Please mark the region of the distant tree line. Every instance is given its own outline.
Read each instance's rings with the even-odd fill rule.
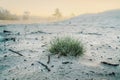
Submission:
[[[18,15],[20,16],[10,13],[10,11],[8,11],[8,10],[1,7],[0,8],[0,20],[27,20],[31,19],[30,12],[28,11],[24,11],[23,15]],[[52,13],[52,18],[58,20],[64,19],[65,18],[62,14],[59,8],[56,8],[53,14]],[[70,17],[74,17],[75,16],[73,12]]]
[[[7,9],[0,8],[0,20],[17,20],[18,18],[18,16],[14,14],[11,14],[10,11],[6,10]]]

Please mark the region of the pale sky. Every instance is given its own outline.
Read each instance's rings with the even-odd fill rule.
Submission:
[[[22,15],[24,11],[27,11],[31,12],[31,15],[44,16],[48,16],[53,14],[55,9],[58,8],[59,8],[62,14],[66,16],[68,16],[73,13],[77,15],[87,13],[96,13],[105,11],[115,9],[120,9],[120,0],[0,0],[0,7],[10,10],[11,12],[17,14]]]

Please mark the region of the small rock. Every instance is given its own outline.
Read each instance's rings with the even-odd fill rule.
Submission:
[[[25,58],[24,61],[27,61]]]
[[[33,63],[30,65],[33,66],[35,64]]]
[[[20,32],[18,32],[17,35],[20,35]]]
[[[89,46],[94,46],[92,44]]]
[[[118,36],[117,37],[118,40],[120,37]]]
[[[111,72],[113,73],[109,73],[108,75],[113,76],[115,76],[115,72]]]
[[[7,57],[7,55],[4,55],[4,57]]]
[[[16,80],[19,80],[19,78],[16,78]]]
[[[44,52],[46,51],[41,51]]]
[[[86,75],[89,75],[89,73],[86,73]]]
[[[38,40],[38,38],[35,38],[35,40]]]
[[[92,59],[87,59],[90,61],[92,61]]]
[[[16,80],[14,78],[11,80]]]
[[[118,47],[115,48],[118,49]]]
[[[84,72],[81,73],[84,74]]]
[[[11,38],[11,41],[12,39],[15,43],[16,39],[15,38]]]
[[[62,62],[62,64],[68,64],[68,63],[72,64],[72,62],[71,62],[65,61],[67,62]]]
[[[53,67],[54,67],[54,65],[50,66]]]
[[[79,32],[82,34],[83,32],[84,31]]]
[[[107,46],[110,47],[112,46]]]
[[[94,80],[92,77],[90,80]]]
[[[3,33],[13,33],[11,31],[3,30]]]

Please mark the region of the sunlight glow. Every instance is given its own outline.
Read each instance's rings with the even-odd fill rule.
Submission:
[[[96,13],[105,11],[115,9],[120,9],[120,0],[0,0],[0,7],[2,7],[9,10],[13,13],[20,15],[21,15],[25,12],[23,11],[28,11],[32,14],[30,15],[41,16],[50,16],[55,12],[53,11],[57,8],[59,8],[61,12],[64,16],[69,16],[73,14],[78,15],[88,13]]]

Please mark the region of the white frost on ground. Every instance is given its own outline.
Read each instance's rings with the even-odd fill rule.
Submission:
[[[68,20],[60,22],[48,24],[16,24],[7,25],[3,27],[0,27],[0,76],[0,80],[119,80],[120,78],[120,66],[111,66],[103,64],[101,64],[101,61],[107,61],[107,62],[120,64],[120,15],[120,10],[115,10],[117,11],[103,12],[105,13],[96,14],[84,15]],[[50,40],[55,37],[58,36],[66,36],[64,35],[69,35],[79,39],[83,42],[84,46],[85,44],[86,51],[84,55],[78,58],[72,57],[63,57],[57,58],[57,55],[52,55],[50,59],[50,63],[48,64],[47,65],[48,56],[50,53],[46,50]],[[47,71],[45,67],[38,63],[38,61],[42,62],[49,67],[51,71]],[[25,56],[21,56],[13,52],[9,51],[9,49],[11,49],[18,52]],[[7,38],[9,38],[9,39],[13,38],[17,39],[15,41],[13,40],[5,41],[3,40]],[[63,62],[67,62],[65,61],[70,62],[67,64],[63,64]],[[10,32],[3,32],[4,30],[8,31],[12,31]]]

